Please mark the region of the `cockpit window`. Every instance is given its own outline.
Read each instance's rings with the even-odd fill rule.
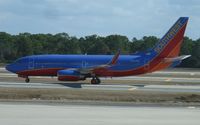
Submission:
[[[17,63],[21,63],[23,61],[20,59],[18,59],[14,62]]]
[[[25,63],[28,62],[28,58],[21,58],[19,59],[18,59],[14,62],[19,64],[21,63]]]

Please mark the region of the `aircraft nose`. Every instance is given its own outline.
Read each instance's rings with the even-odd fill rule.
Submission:
[[[6,70],[10,71],[10,63],[9,65],[6,65],[5,69],[6,67]]]
[[[5,69],[11,72],[14,72],[12,66],[12,64],[8,64],[8,66],[7,64],[5,68],[7,68]]]

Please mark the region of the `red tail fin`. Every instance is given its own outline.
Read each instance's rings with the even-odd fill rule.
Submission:
[[[188,20],[188,17],[180,17],[177,21],[164,36],[156,45],[154,48],[154,49],[157,53],[159,56],[160,57],[174,57],[178,56],[180,51],[180,47],[182,43],[185,30]]]
[[[188,17],[180,17],[177,21],[164,36],[156,45],[153,49],[156,53],[156,55],[154,59],[150,61],[150,67],[149,71],[151,72],[167,68],[168,67],[173,63],[173,61],[169,62],[164,61],[164,59],[169,58],[173,58],[178,56],[180,51],[180,49],[183,39],[186,27],[188,21]]]

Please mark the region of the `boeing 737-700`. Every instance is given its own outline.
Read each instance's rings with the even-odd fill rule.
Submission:
[[[91,78],[91,84],[100,84],[100,80],[99,77],[117,77],[137,75],[142,74],[149,73],[167,68],[176,66],[181,63],[182,60],[189,57],[191,55],[185,55],[179,56],[180,48],[183,41],[184,34],[188,20],[188,17],[180,17],[164,36],[158,41],[154,47],[150,49],[145,52],[138,52],[133,54],[127,55],[121,55],[119,50],[115,55],[60,55],[56,54],[52,55],[36,55],[23,57],[18,59],[14,62],[6,66],[7,70],[17,74],[21,77],[25,78],[25,81],[28,82],[30,81],[29,76],[57,76],[58,80],[63,81],[75,81],[84,80],[87,78]]]

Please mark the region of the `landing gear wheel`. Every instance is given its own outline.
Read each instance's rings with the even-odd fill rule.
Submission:
[[[101,82],[101,81],[97,76],[96,78],[97,84],[100,84]]]
[[[30,81],[29,77],[28,79],[27,77],[25,80],[26,83],[29,83]]]
[[[92,77],[91,84],[100,84],[101,81],[100,80],[98,77],[94,77],[93,79]]]
[[[97,82],[95,78],[92,78],[91,80],[91,84],[96,84],[96,82]]]

